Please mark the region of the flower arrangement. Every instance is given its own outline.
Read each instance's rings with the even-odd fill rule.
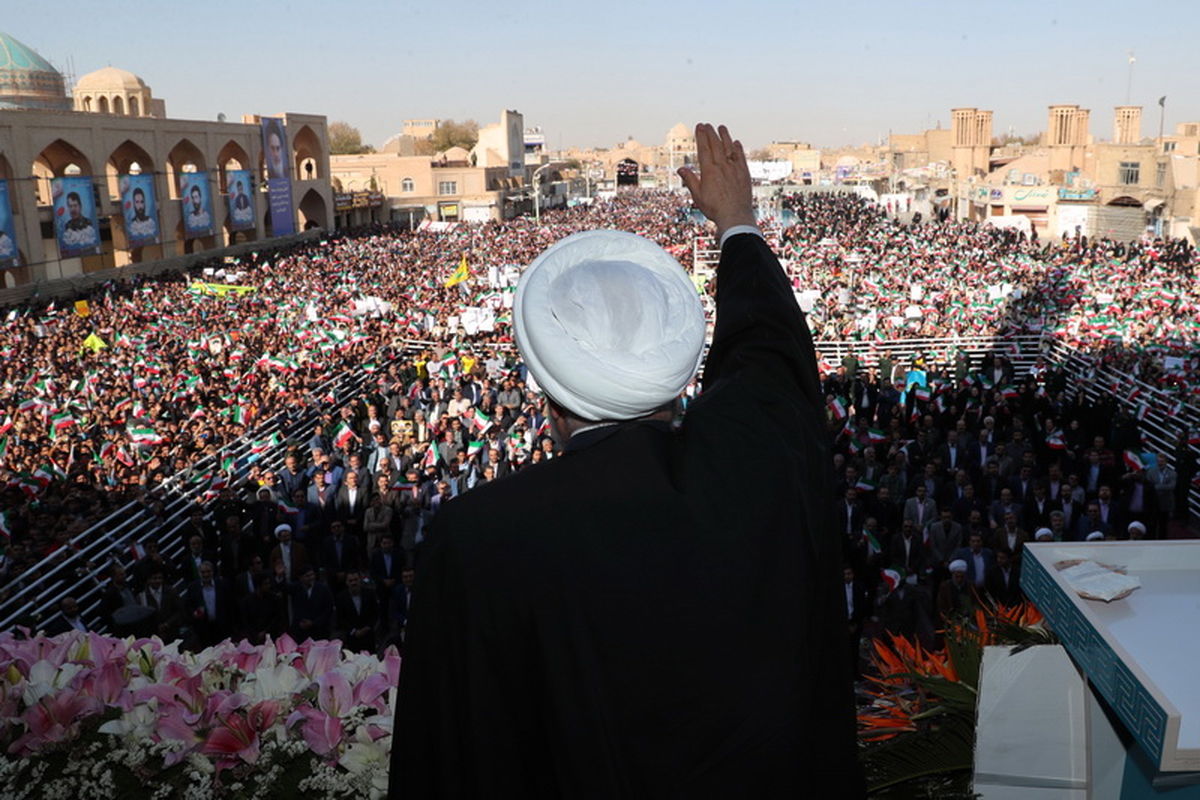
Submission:
[[[1029,602],[1011,607],[979,607],[969,616],[947,620],[942,647],[932,651],[905,637],[889,636],[889,641],[875,640],[872,660],[875,674],[867,678],[868,688],[859,691],[866,703],[858,713],[860,756],[872,798],[938,797],[942,800],[971,797],[970,782],[974,758],[975,722],[980,666],[985,645],[1014,645],[1016,650],[1057,641],[1044,625],[1041,613]]]
[[[0,634],[0,742],[9,757],[0,760],[0,797],[15,798],[137,797],[142,798],[260,798],[303,794],[320,797],[381,797],[386,795],[394,702],[401,657],[390,647],[381,659],[368,654],[343,653],[340,641],[295,641],[286,635],[261,646],[225,642],[193,654],[158,639],[121,639],[76,631],[53,637]]]

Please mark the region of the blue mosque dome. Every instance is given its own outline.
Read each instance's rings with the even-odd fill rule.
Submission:
[[[0,31],[0,109],[72,110],[72,99],[66,94],[64,78],[51,64],[29,47],[5,33]]]

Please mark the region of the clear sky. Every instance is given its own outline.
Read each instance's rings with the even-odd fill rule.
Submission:
[[[1166,124],[1200,119],[1196,33],[1200,28],[1200,1],[1150,0],[1146,3],[1009,0],[1002,2],[866,2],[615,0],[606,3],[544,0],[435,2],[222,0],[63,4],[0,0],[0,28],[62,67],[70,61],[77,76],[108,64],[130,70],[146,80],[174,118],[214,119],[221,111],[234,121],[244,113],[311,112],[352,123],[375,145],[400,129],[402,119],[430,117],[495,121],[502,107],[521,110],[528,125],[542,125],[549,146],[608,146],[629,137],[658,144],[675,122],[723,121],[752,148],[776,139],[799,139],[823,146],[872,142],[889,132],[914,133],[941,122],[947,128],[952,106],[993,109],[996,134],[1041,132],[1049,103],[1076,103],[1092,109],[1091,132],[1098,138],[1112,138],[1112,106],[1126,102],[1129,50],[1135,54],[1131,102],[1145,106],[1142,135],[1158,133],[1158,97],[1167,95]]]

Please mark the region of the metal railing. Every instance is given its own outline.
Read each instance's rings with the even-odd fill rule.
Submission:
[[[1069,367],[1076,379],[1068,383],[1067,394],[1074,399],[1081,391],[1090,400],[1097,401],[1106,396],[1112,397],[1123,409],[1136,418],[1144,405],[1144,414],[1137,423],[1144,442],[1159,452],[1178,474],[1181,466],[1176,460],[1179,436],[1189,437],[1200,428],[1200,411],[1192,403],[1184,403],[1176,410],[1179,398],[1126,372],[1117,369],[1059,340],[1047,339],[1047,350],[1053,360]],[[1200,488],[1194,484],[1188,488],[1188,510],[1192,516],[1200,516]],[[1200,446],[1187,445],[1185,451],[1193,461],[1200,455]],[[1136,388],[1138,394],[1130,400]]]
[[[325,407],[314,403],[298,413],[293,409],[273,415],[245,436],[167,478],[153,493],[163,505],[162,515],[155,515],[142,500],[129,502],[71,539],[67,545],[26,570],[33,578],[19,577],[17,589],[0,604],[0,630],[11,630],[15,625],[31,623],[42,629],[61,615],[57,606],[63,596],[75,596],[82,616],[93,630],[105,630],[99,611],[107,581],[104,575],[113,561],[129,566],[132,545],[155,539],[164,560],[178,561],[186,546],[177,533],[184,527],[191,510],[212,485],[210,481],[197,479],[217,471],[224,459],[233,458],[235,466],[229,485],[244,477],[254,463],[269,468],[280,465],[296,437],[305,436],[324,412],[337,410],[359,397],[364,386],[376,373],[353,371],[331,379],[308,393],[315,398],[333,395],[335,402]],[[277,432],[282,442],[252,457],[252,447]],[[407,349],[380,364],[383,370]]]

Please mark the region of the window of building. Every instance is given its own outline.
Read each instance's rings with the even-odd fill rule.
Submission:
[[[1158,162],[1156,166],[1156,172],[1155,183],[1156,187],[1161,188],[1164,186],[1167,166],[1166,162]]]
[[[1176,141],[1164,141],[1163,144],[1163,152],[1166,153],[1174,152],[1176,148]]]
[[[1190,124],[1185,126],[1185,136],[1192,137],[1196,136],[1199,126],[1195,124]]]
[[[414,182],[412,178],[406,177],[402,179],[401,189],[403,193],[410,193],[414,191]]]
[[[1118,181],[1121,185],[1135,185],[1139,183],[1140,175],[1140,162],[1119,162]]]
[[[457,181],[438,181],[438,195],[457,195]]]

